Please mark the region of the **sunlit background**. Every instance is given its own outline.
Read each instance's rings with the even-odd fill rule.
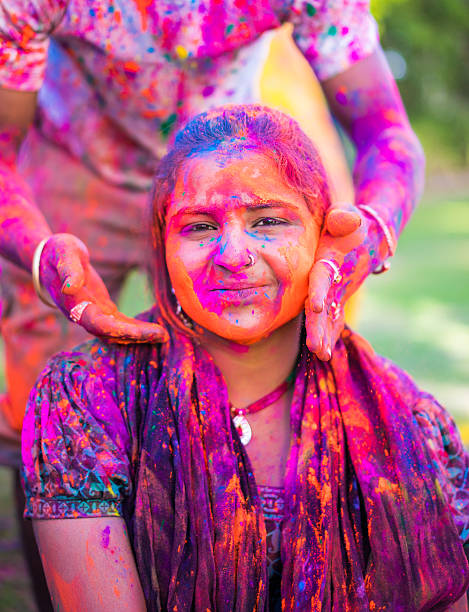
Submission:
[[[390,273],[368,279],[361,301],[356,328],[373,344],[377,351],[394,360],[414,377],[422,387],[432,392],[450,411],[457,421],[466,444],[469,445],[469,72],[466,67],[469,56],[469,13],[465,0],[371,0],[372,9],[380,24],[381,40],[401,90],[413,124],[425,148],[427,157],[427,186],[423,201],[402,236]],[[8,469],[0,467],[0,612],[33,612],[14,522]],[[121,302],[122,307],[129,315],[141,310],[148,302],[141,276],[134,275],[129,281]]]

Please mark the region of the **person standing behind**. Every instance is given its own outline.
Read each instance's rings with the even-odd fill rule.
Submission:
[[[423,159],[419,144],[408,123],[397,89],[378,43],[377,29],[366,2],[333,1],[260,3],[200,0],[196,3],[182,3],[176,11],[166,2],[55,0],[5,0],[0,7],[0,117],[2,152],[1,178],[2,190],[0,253],[23,270],[5,265],[2,284],[4,304],[3,335],[5,339],[9,398],[2,403],[9,425],[19,430],[27,394],[46,358],[53,352],[73,345],[83,338],[83,328],[96,335],[121,340],[162,340],[162,330],[119,316],[105,288],[115,297],[128,270],[142,262],[136,240],[140,232],[140,215],[156,160],[163,154],[167,140],[175,128],[196,112],[227,102],[252,102],[257,94],[252,86],[260,35],[286,22],[292,23],[294,40],[321,80],[330,105],[355,142],[358,154],[354,175],[357,204],[363,204],[360,229],[345,238],[332,236],[342,231],[332,222],[323,236],[316,266],[312,269],[309,315],[309,342],[320,358],[327,359],[343,320],[342,304],[372,270],[388,257],[420,194]],[[45,238],[38,274],[47,300],[52,298],[66,316],[83,300],[91,302],[81,315],[80,326],[67,323],[60,313],[43,305],[36,296],[30,278],[33,253]],[[338,281],[337,267],[342,278],[329,292],[334,277]],[[17,150],[28,133],[17,164]]]
[[[168,1],[110,0],[3,0],[0,6],[0,253],[5,259],[2,278],[3,321],[8,395],[3,396],[0,408],[0,435],[11,438],[20,430],[27,395],[50,354],[73,346],[90,334],[120,342],[157,342],[165,339],[165,331],[153,324],[130,319],[120,314],[114,304],[128,271],[145,263],[140,246],[141,216],[154,168],[176,128],[194,114],[223,103],[258,102],[256,81],[264,47],[262,37],[286,22],[292,24],[294,41],[318,76],[332,110],[352,138],[358,153],[354,172],[355,202],[332,210],[328,216],[312,270],[307,310],[308,345],[320,359],[327,360],[343,325],[343,306],[369,273],[380,269],[394,250],[397,239],[418,200],[422,184],[423,154],[408,122],[400,97],[379,45],[377,29],[366,1],[334,0],[277,0],[254,2],[240,0],[180,2],[177,9]],[[41,302],[36,291],[59,308],[54,310]],[[33,258],[36,289],[31,282]]]

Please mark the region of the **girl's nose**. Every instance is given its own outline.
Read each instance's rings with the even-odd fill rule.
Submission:
[[[254,257],[250,252],[248,246],[249,241],[245,232],[238,228],[225,229],[213,258],[213,263],[232,272],[236,272],[244,268],[251,266],[254,262]]]

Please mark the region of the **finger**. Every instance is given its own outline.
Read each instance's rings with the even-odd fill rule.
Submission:
[[[306,343],[309,350],[314,353],[321,348],[322,342],[321,337],[322,339],[322,330],[316,327],[309,325],[307,328],[307,334]]]
[[[90,333],[105,339],[120,343],[166,342],[170,339],[165,329],[159,325],[130,318],[118,312],[112,315],[103,313],[96,304],[90,304],[83,313],[79,323],[83,327]]]
[[[331,334],[330,336],[331,320],[326,308],[322,314],[323,318],[322,332],[320,344],[314,354],[322,361],[328,361],[331,357]]]
[[[333,350],[344,328],[345,324],[345,318],[343,309],[342,307],[342,312],[340,317],[330,322],[330,330],[329,334],[330,340],[330,345]]]
[[[314,265],[310,273],[309,280],[309,291],[308,296],[309,306],[313,312],[318,313],[322,312],[325,302],[333,281],[333,276],[331,268],[323,262],[319,261],[314,264]]]
[[[83,287],[85,280],[85,272],[81,255],[78,251],[74,249],[67,250],[66,260],[62,254],[57,264],[57,272],[62,283],[61,290],[64,295],[73,295]]]
[[[331,356],[331,352],[330,339],[329,333],[325,330],[321,345],[315,353],[318,358],[322,361],[326,361],[330,360]]]
[[[324,335],[323,336],[323,344],[321,350],[316,352],[317,357],[323,361],[330,361],[332,354],[332,352],[340,334],[344,327],[344,313],[342,304],[335,306],[333,301],[328,306],[328,312]]]
[[[362,221],[359,212],[331,208],[327,214],[326,217],[325,227],[330,234],[335,237],[341,237],[352,233],[360,227]]]
[[[326,319],[326,312],[324,311],[318,314],[311,311],[308,307],[305,309],[306,319],[305,323],[307,335],[307,345],[310,351],[314,353],[321,349],[323,336],[324,336],[324,328],[327,322]]]

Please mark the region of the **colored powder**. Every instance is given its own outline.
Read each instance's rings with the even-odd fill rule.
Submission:
[[[103,548],[107,549],[109,545],[110,535],[110,526],[106,526],[104,530],[102,532],[101,540],[101,544]]]

